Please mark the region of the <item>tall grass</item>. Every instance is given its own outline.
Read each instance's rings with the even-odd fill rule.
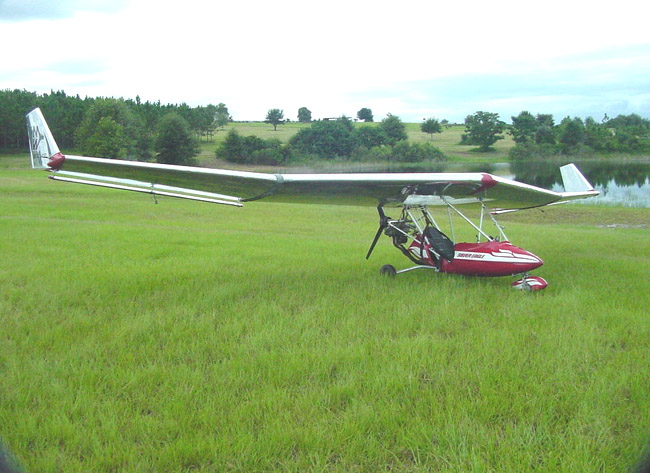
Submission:
[[[377,272],[382,263],[409,264],[382,240],[369,262],[363,258],[378,222],[373,208],[250,203],[244,210],[162,199],[158,206],[144,196],[50,182],[36,171],[3,170],[0,179],[0,435],[29,472],[120,471],[134,472],[197,471],[622,471],[636,462],[650,433],[650,397],[647,268],[650,262],[647,228],[599,228],[591,221],[597,210],[553,208],[553,223],[510,219],[507,230],[512,240],[542,257],[546,264],[537,272],[551,282],[544,293],[524,294],[509,289],[509,278],[483,279],[415,272],[384,280]],[[649,218],[648,210],[634,209],[634,220]]]

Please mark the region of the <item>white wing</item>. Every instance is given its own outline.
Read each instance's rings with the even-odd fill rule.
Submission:
[[[496,210],[513,210],[548,205],[568,200],[599,195],[574,165],[565,166],[563,173],[568,192],[556,192],[486,173],[376,173],[328,174],[268,174],[87,157],[61,155],[40,112],[37,108],[28,115],[30,134],[40,138],[32,141],[32,164],[34,154],[38,156],[36,168],[47,167],[53,179],[57,180],[172,196],[232,205],[262,199],[280,202],[294,202],[360,205],[396,204],[429,205],[442,204],[444,199],[452,199],[455,203],[485,202],[489,208]],[[45,155],[54,151],[48,158],[55,157],[46,161]]]

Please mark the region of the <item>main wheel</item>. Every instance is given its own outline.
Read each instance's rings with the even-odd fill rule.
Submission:
[[[381,275],[385,275],[393,277],[397,274],[395,267],[391,265],[385,265],[380,268],[380,273]]]

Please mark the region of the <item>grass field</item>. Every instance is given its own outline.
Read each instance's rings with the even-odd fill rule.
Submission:
[[[636,463],[650,436],[650,332],[647,281],[650,258],[650,210],[571,205],[504,218],[511,239],[542,257],[546,264],[537,272],[551,284],[543,293],[525,294],[509,289],[510,278],[482,279],[413,272],[391,279],[380,278],[377,268],[387,262],[403,268],[408,262],[382,240],[369,262],[363,258],[377,225],[374,208],[251,203],[244,210],[161,198],[156,206],[148,196],[55,183],[40,172],[25,169],[26,158],[0,158],[0,436],[29,472],[339,471],[622,472]]]
[[[461,135],[466,132],[464,125],[455,125],[448,128],[443,128],[443,132],[432,136],[421,132],[419,123],[405,123],[408,139],[412,142],[427,142],[431,143],[445,153],[450,160],[468,162],[506,162],[508,150],[515,145],[510,134],[504,133],[504,139],[499,141],[493,146],[494,150],[486,153],[473,152],[474,146],[460,146]],[[302,128],[308,127],[311,125],[296,122],[292,122],[278,126],[276,132],[271,125],[259,122],[250,123],[234,122],[215,134],[213,141],[209,142],[203,141],[201,145],[201,155],[197,158],[201,165],[214,165],[214,152],[218,144],[222,142],[230,129],[236,129],[242,136],[254,135],[265,139],[276,138],[284,142],[288,140]],[[356,123],[355,126],[379,126],[378,122],[373,123]]]

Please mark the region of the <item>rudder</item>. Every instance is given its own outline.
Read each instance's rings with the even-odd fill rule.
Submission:
[[[58,147],[46,122],[40,109],[36,108],[26,115],[30,147],[31,164],[33,169],[49,169],[55,167],[51,161],[55,161],[57,157],[62,156]]]
[[[565,192],[579,192],[594,191],[593,187],[573,163],[560,167],[563,184],[565,188]]]

